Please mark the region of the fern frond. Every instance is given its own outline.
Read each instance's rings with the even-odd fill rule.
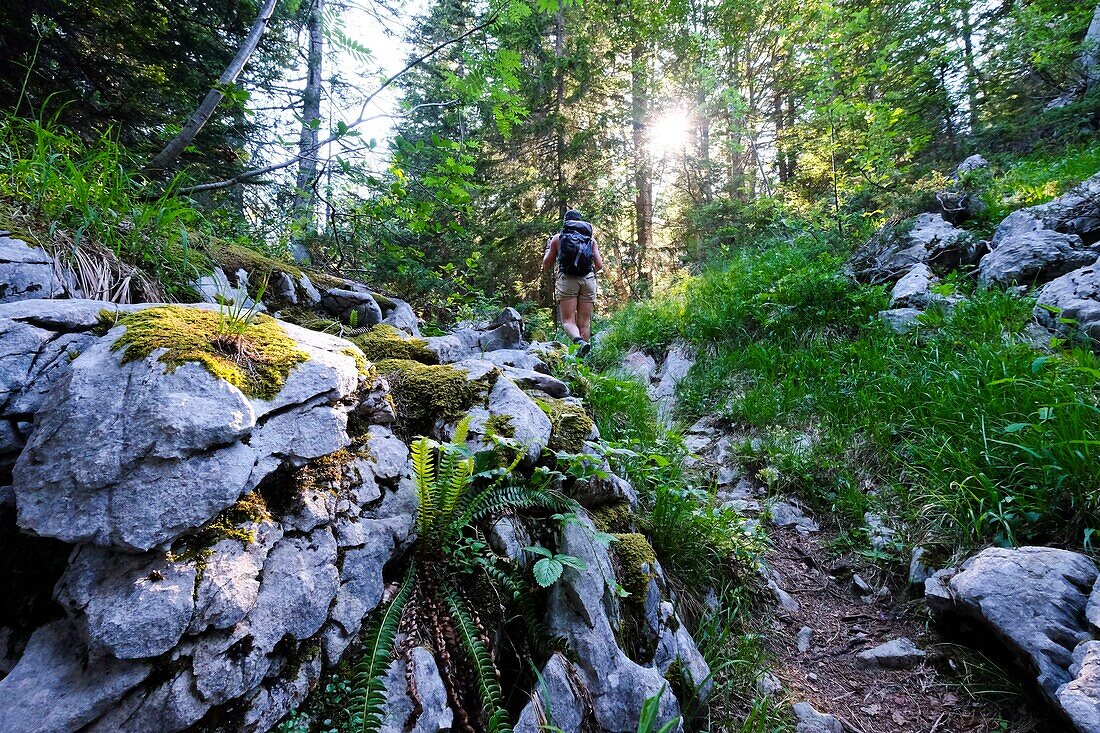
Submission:
[[[472,662],[477,679],[483,709],[488,719],[486,729],[488,733],[512,733],[512,728],[507,719],[507,712],[503,707],[501,690],[497,677],[496,668],[490,652],[479,636],[477,627],[464,605],[464,601],[454,589],[448,585],[445,588],[445,600],[454,624],[454,628],[467,654]]]
[[[470,484],[473,466],[473,459],[465,458],[454,462],[447,482],[443,487],[443,493],[440,511],[440,515],[444,517],[453,517],[460,499],[466,495]]]
[[[545,489],[532,489],[527,487],[514,485],[506,485],[495,488],[491,488],[481,492],[470,500],[462,513],[455,521],[458,528],[508,509],[522,509],[539,508],[558,513],[578,512],[581,506],[574,500],[556,491]]]
[[[421,437],[413,442],[410,447],[410,452],[414,468],[415,480],[419,504],[417,518],[417,531],[419,536],[426,536],[431,530],[435,522],[436,514],[436,477],[435,454],[436,443],[425,437]]]
[[[526,627],[533,649],[546,657],[556,651],[564,651],[566,645],[562,639],[550,635],[541,622],[533,604],[531,591],[525,582],[493,565],[486,565],[485,570],[489,577],[510,595]]]
[[[373,733],[380,730],[383,720],[386,697],[384,679],[393,660],[393,649],[403,611],[412,594],[416,572],[410,567],[394,599],[372,625],[366,636],[369,650],[356,667],[355,676],[355,687],[351,697],[362,701],[351,716],[350,729],[362,733]]]

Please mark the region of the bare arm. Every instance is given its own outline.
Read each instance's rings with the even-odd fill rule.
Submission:
[[[559,239],[559,235],[556,234],[548,240],[546,252],[542,262],[542,269],[545,270],[551,267],[558,254]]]
[[[594,272],[598,272],[603,269],[603,262],[596,242],[593,238],[593,268]]]

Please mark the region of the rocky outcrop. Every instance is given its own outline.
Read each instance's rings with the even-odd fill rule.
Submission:
[[[53,258],[43,250],[22,240],[9,236],[7,232],[0,231],[0,303],[29,299],[46,299],[66,296],[66,288],[56,269]]]
[[[1046,203],[1013,212],[999,224],[991,244],[991,251],[980,262],[980,281],[984,284],[1027,284],[1047,282],[1080,267],[1093,263],[1100,254],[1100,173],[1067,193]]]
[[[41,576],[36,593],[56,601],[53,613],[18,631],[0,617],[4,664],[0,669],[0,730],[168,733],[228,720],[240,731],[266,731],[306,699],[325,669],[338,663],[386,594],[386,585],[412,543],[417,496],[408,447],[399,437],[389,385],[348,341],[269,320],[299,354],[271,392],[253,392],[209,364],[156,349],[130,357],[121,346],[136,322],[127,317],[156,306],[124,306],[105,318],[101,301],[53,300],[0,304],[0,485],[13,480],[2,511],[17,514],[23,532],[51,538],[69,555],[55,574]],[[571,641],[577,665],[556,654],[544,665],[544,695],[562,730],[579,730],[594,717],[605,731],[635,731],[643,701],[661,692],[661,720],[675,720],[680,707],[664,678],[674,664],[706,693],[709,670],[680,618],[656,560],[613,562],[582,509],[559,538],[541,538],[544,544],[587,561],[586,571],[567,570],[542,611],[547,629]],[[507,313],[478,334],[475,356],[453,366],[485,386],[468,409],[471,447],[492,445],[491,435],[504,435],[526,451],[528,471],[561,436],[565,412],[577,419],[579,443],[599,436],[566,385],[547,374],[544,346],[525,348],[517,314]],[[413,644],[389,670],[389,730],[443,731],[455,724],[446,683],[432,649]],[[625,611],[615,593],[617,571],[649,577],[632,612],[647,641],[644,654],[619,645]],[[504,517],[488,533],[502,560],[523,566],[532,535],[517,517]],[[604,465],[606,475],[577,486],[573,493],[587,506],[634,500],[633,489]],[[537,709],[521,714],[519,729],[537,730]],[[454,428],[452,419],[435,421],[439,438]],[[17,531],[7,518],[0,531]],[[515,348],[481,352],[498,344]]]
[[[189,529],[204,524],[252,489],[285,461],[302,462],[332,453],[346,445],[346,408],[339,403],[357,389],[359,373],[346,341],[285,325],[308,359],[293,371],[277,397],[271,402],[250,398],[194,361],[171,368],[153,355],[126,363],[116,344],[126,327],[116,328],[74,358],[38,410],[32,435],[12,471],[21,527],[69,542],[88,543],[143,551],[176,539]],[[80,512],[58,512],[58,504],[81,508]]]
[[[477,323],[469,322],[461,324],[449,334],[425,339],[428,348],[436,354],[440,363],[452,363],[474,358],[479,358],[483,353],[504,350],[512,351],[528,349],[529,344],[523,340],[523,321],[519,313],[511,308],[506,308],[496,318],[486,323]]]
[[[976,173],[989,169],[990,164],[983,156],[976,154],[968,157],[957,167],[951,178],[951,185],[943,190],[936,192],[936,199],[942,216],[949,222],[955,225],[980,217],[986,212],[987,207],[973,184]]]
[[[1040,289],[1037,296],[1037,303],[1034,313],[1038,321],[1053,331],[1065,333],[1080,333],[1089,337],[1095,347],[1100,344],[1100,263],[1095,262],[1087,266],[1075,270],[1053,280]]]
[[[983,285],[1001,284],[1005,285],[1042,283],[1094,262],[1100,255],[1100,244],[1085,245],[1078,235],[1043,229],[1032,231],[1025,231],[1006,237],[987,255],[980,261],[978,282]]]
[[[969,559],[958,568],[939,571],[926,581],[926,601],[937,618],[961,617],[988,630],[1035,673],[1039,689],[1083,733],[1100,732],[1095,703],[1100,697],[1096,650],[1100,643],[1100,629],[1087,619],[1087,608],[1099,574],[1094,563],[1083,555],[1054,548],[1024,547],[1017,549],[990,548]]]
[[[874,284],[895,282],[918,265],[924,264],[936,271],[945,272],[974,263],[981,249],[980,244],[966,231],[955,227],[940,214],[925,213],[896,225],[891,225],[881,228],[870,241],[854,253],[849,263],[854,275],[859,281]]]

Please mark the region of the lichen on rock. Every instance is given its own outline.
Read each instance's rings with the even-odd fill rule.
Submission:
[[[180,306],[165,305],[119,315],[113,324],[126,326],[126,331],[113,343],[112,350],[123,351],[123,364],[146,358],[159,349],[165,350],[157,359],[171,371],[181,364],[189,361],[198,362],[211,374],[232,384],[248,396],[268,400],[277,395],[294,367],[310,357],[301,350],[274,319],[260,315],[252,316],[247,323],[235,322],[230,314]],[[107,317],[114,320],[114,313]]]
[[[584,451],[584,443],[590,436],[595,425],[583,407],[568,401],[556,399],[540,400],[536,402],[551,421],[552,428],[549,446],[550,450],[578,453]]]
[[[389,359],[397,359],[410,360],[432,365],[440,363],[437,354],[428,348],[425,340],[408,336],[398,329],[388,324],[377,324],[366,333],[350,339],[360,348],[369,360],[376,362]]]

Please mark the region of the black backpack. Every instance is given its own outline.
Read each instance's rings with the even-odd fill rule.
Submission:
[[[559,248],[557,260],[561,273],[572,276],[586,276],[593,271],[593,250],[592,227],[590,223],[577,220],[573,220],[565,222],[559,237]]]

